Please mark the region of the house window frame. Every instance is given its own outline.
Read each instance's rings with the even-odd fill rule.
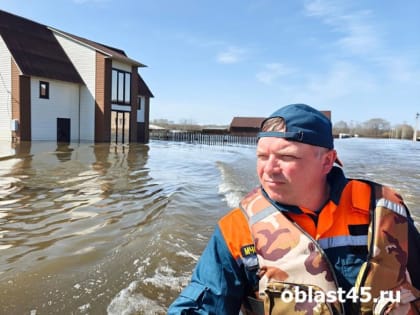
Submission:
[[[126,71],[115,68],[112,68],[112,74],[111,79],[112,81],[111,86],[112,84],[111,99],[112,103],[122,105],[131,105],[131,95],[132,73],[127,71]]]
[[[50,86],[49,82],[45,81],[39,81],[39,98],[44,99],[49,99],[50,93],[49,93],[50,91],[49,86]]]

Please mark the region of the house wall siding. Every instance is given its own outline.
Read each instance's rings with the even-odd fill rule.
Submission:
[[[80,125],[82,126],[80,129],[80,140],[84,140],[95,141],[95,102],[96,80],[96,51],[79,43],[62,36],[62,35],[55,33],[55,36],[65,51],[69,58],[84,81],[85,85],[80,87]]]
[[[10,52],[8,49],[1,36],[0,37],[0,140],[11,140],[11,132],[10,128],[12,116],[11,107],[11,60],[12,60]]]
[[[32,140],[46,140],[57,141],[57,118],[69,118],[71,122],[70,129],[71,133],[70,140],[75,142],[79,137],[79,95],[79,84],[53,80],[43,78],[31,77],[30,83],[31,85],[31,122]],[[45,99],[39,98],[39,81],[45,81],[49,82],[49,99]]]

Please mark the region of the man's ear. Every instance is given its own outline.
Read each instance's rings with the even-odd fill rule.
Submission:
[[[323,159],[323,165],[324,171],[326,174],[329,173],[332,168],[337,157],[337,152],[333,149],[331,149],[324,154]]]

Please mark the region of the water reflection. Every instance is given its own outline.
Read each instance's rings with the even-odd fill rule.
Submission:
[[[70,147],[69,143],[57,143],[56,154],[57,158],[62,162],[68,161],[71,160],[72,156],[72,151],[73,153],[74,149]]]
[[[58,272],[78,270],[84,266],[89,268],[104,259],[127,239],[133,231],[133,223],[148,221],[152,217],[150,207],[146,206],[164,197],[158,195],[160,190],[150,179],[147,164],[149,147],[145,145],[119,146],[108,144],[59,144],[47,142],[20,143],[14,147],[16,155],[0,161],[0,284],[0,289],[3,293],[0,297],[0,314],[16,314],[11,302],[5,300],[12,299],[10,294],[17,294],[16,289],[7,284],[6,280],[18,286],[25,287],[29,277],[34,277],[40,281],[54,269]],[[36,305],[36,299],[40,298],[36,284],[32,282],[33,286],[28,289],[31,293],[29,298]]]

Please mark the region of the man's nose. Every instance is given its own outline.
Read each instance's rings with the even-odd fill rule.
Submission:
[[[266,162],[265,169],[266,172],[268,173],[272,172],[280,170],[279,169],[279,165],[278,160],[274,155],[270,155]]]

